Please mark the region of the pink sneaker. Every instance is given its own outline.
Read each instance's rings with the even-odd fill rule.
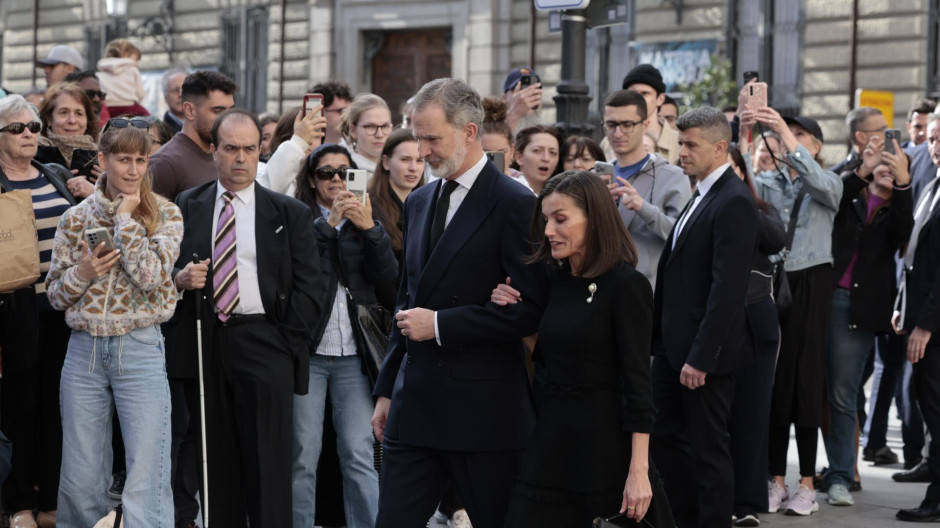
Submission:
[[[768,503],[769,507],[768,509],[769,513],[776,513],[782,505],[789,497],[788,492],[788,488],[780,485],[773,479],[768,482]]]
[[[820,509],[816,500],[816,496],[815,491],[801,484],[794,496],[787,505],[786,515],[793,515],[808,516]]]

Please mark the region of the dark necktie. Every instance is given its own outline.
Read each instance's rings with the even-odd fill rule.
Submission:
[[[459,185],[455,180],[451,180],[444,183],[443,187],[443,191],[437,202],[431,228],[428,251],[429,255],[433,250],[440,238],[445,228],[447,214],[450,202],[450,196]]]

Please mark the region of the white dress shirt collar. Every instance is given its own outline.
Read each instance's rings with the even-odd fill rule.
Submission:
[[[696,188],[699,192],[699,195],[703,197],[708,193],[711,188],[730,166],[730,163],[725,163],[718,168],[697,184]]]
[[[480,160],[461,175],[455,180],[459,185],[467,190],[469,190],[472,186],[482,171],[486,164],[487,158],[485,154],[481,156]],[[443,189],[443,182],[441,185],[441,189]]]
[[[252,202],[255,192],[255,182],[252,182],[249,186],[234,193],[236,196],[243,204],[248,205]],[[220,199],[224,193],[228,191],[220,182],[217,185],[216,202]]]

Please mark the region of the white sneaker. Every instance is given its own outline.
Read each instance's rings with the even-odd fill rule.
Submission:
[[[454,512],[448,525],[452,528],[472,528],[469,517],[465,509],[461,509]]]
[[[816,500],[816,496],[815,491],[801,484],[794,496],[787,505],[786,515],[791,515],[808,516],[819,510],[819,506]]]
[[[786,486],[780,486],[777,481],[772,479],[772,480],[768,482],[768,511],[771,513],[776,513],[785,501],[789,498],[788,489]]]
[[[854,505],[854,500],[846,485],[841,483],[836,483],[829,486],[827,493],[828,495],[827,502],[832,505],[843,506],[849,506]]]

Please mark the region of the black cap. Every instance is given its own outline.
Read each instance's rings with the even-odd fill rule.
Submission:
[[[632,85],[638,83],[645,84],[655,89],[658,94],[664,93],[666,89],[662,76],[658,69],[649,64],[641,64],[630,70],[623,80],[622,88],[627,89]]]
[[[784,117],[784,121],[789,125],[793,124],[801,127],[818,139],[820,142],[824,141],[823,137],[823,133],[818,123],[814,120],[808,117],[800,116],[795,117]]]

